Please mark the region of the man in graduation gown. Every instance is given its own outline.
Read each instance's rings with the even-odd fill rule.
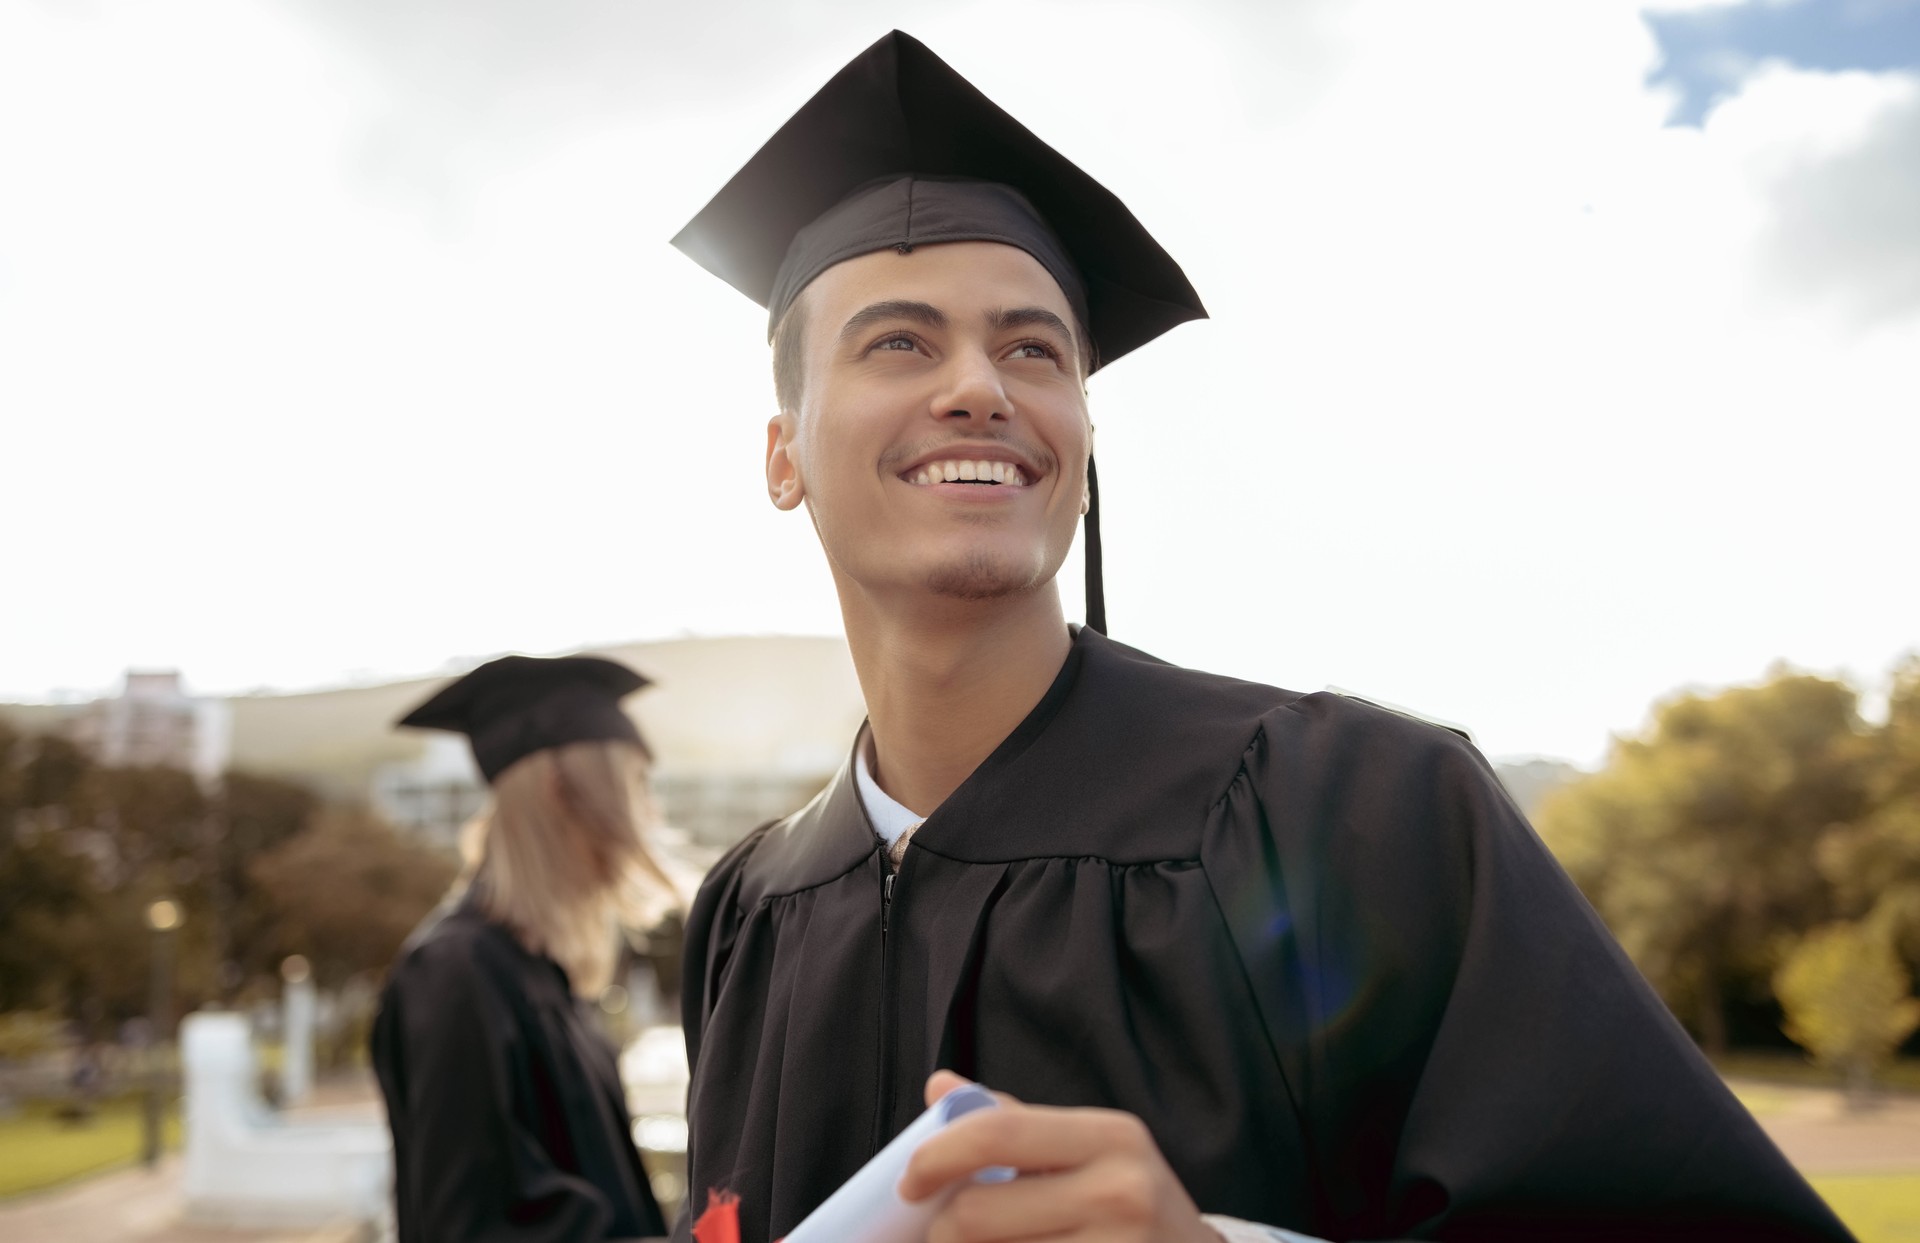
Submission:
[[[847,66],[706,207],[675,244],[769,308],[780,410],[769,426],[766,480],[777,507],[806,505],[827,554],[870,716],[842,770],[806,809],[750,834],[712,870],[689,917],[684,1015],[692,1060],[690,1186],[736,1192],[743,1240],[779,1238],[960,1076],[1008,1094],[1007,1108],[970,1115],[921,1149],[900,1188],[917,1200],[987,1165],[1018,1168],[1016,1181],[966,1187],[942,1209],[931,1239],[1845,1239],[1847,1234],[1718,1080],[1527,826],[1472,745],[1449,731],[1333,694],[1301,694],[1178,668],[1065,620],[1054,581],[1080,516],[1096,504],[1084,380],[1089,371],[1204,311],[1179,269],[1119,201],[982,96],[922,46],[896,31]],[[1089,514],[1090,620],[1100,620],[1097,547]]]

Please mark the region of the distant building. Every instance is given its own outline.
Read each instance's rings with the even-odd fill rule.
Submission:
[[[383,765],[374,772],[370,799],[375,812],[388,822],[425,841],[449,848],[457,846],[461,828],[483,808],[487,791],[478,774],[465,737],[451,734],[426,734],[422,752],[416,760]]]
[[[743,636],[681,639],[598,647],[594,651],[632,665],[655,683],[626,703],[655,754],[654,789],[667,822],[685,832],[696,847],[726,846],[756,825],[798,809],[822,787],[843,760],[866,712],[849,653],[839,637]],[[465,822],[484,806],[486,792],[461,736],[395,728],[391,723],[448,679],[481,662],[477,657],[437,677],[293,694],[250,695],[232,699],[234,768],[300,779],[335,799],[366,802],[386,820],[428,841],[451,846]]]
[[[70,707],[60,724],[63,733],[105,766],[166,766],[190,772],[204,784],[213,782],[226,770],[230,749],[230,715],[223,700],[195,698],[187,693],[179,671],[128,671],[120,695]]]
[[[831,770],[809,770],[799,774],[772,772],[680,772],[661,770],[653,777],[653,791],[665,823],[683,831],[694,846],[728,846],[748,828],[785,815],[803,805],[825,784]],[[457,847],[462,829],[485,807],[488,792],[472,761],[465,739],[455,735],[428,736],[423,754],[417,760],[384,765],[374,774],[370,804],[381,818],[421,840],[449,848]]]
[[[727,847],[751,828],[786,815],[806,804],[831,778],[832,768],[796,774],[763,773],[677,774],[662,772],[653,783],[665,822],[685,831],[696,845]]]
[[[486,792],[461,736],[394,728],[393,722],[450,678],[481,662],[472,657],[435,676],[298,693],[257,693],[210,701],[187,696],[176,673],[132,673],[121,696],[88,704],[0,705],[0,713],[24,729],[69,732],[107,763],[164,763],[213,777],[228,768],[300,781],[330,800],[362,804],[421,840],[452,847],[465,823],[485,805]],[[655,754],[654,789],[667,823],[683,831],[695,851],[723,848],[759,824],[796,810],[819,791],[844,760],[866,712],[845,640],[822,636],[738,636],[678,639],[593,648],[646,674],[654,684],[626,702]]]

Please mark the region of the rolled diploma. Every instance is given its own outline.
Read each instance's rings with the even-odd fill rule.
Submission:
[[[953,1184],[925,1200],[912,1204],[901,1199],[896,1188],[916,1148],[956,1119],[976,1110],[998,1106],[990,1091],[970,1083],[949,1091],[862,1167],[786,1236],[785,1243],[923,1243],[930,1221],[961,1184]],[[1012,1179],[1017,1171],[992,1166],[973,1175],[974,1182],[997,1182]]]

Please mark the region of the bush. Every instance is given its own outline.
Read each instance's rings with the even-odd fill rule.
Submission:
[[[0,1012],[0,1062],[29,1060],[59,1049],[63,1045],[64,1024],[55,1013],[38,1011]]]
[[[1786,958],[1774,976],[1774,989],[1786,1013],[1785,1032],[1819,1061],[1840,1071],[1857,1102],[1867,1094],[1875,1071],[1885,1065],[1902,1042],[1920,1026],[1920,1001],[1911,996],[1911,981],[1887,937],[1857,923],[1833,923],[1809,933]]]

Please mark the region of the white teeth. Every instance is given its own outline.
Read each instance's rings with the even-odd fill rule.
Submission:
[[[908,481],[916,485],[926,486],[943,482],[974,481],[988,481],[1015,487],[1026,486],[1029,480],[1018,466],[1006,462],[981,460],[977,461],[948,461],[932,463],[917,470]]]

